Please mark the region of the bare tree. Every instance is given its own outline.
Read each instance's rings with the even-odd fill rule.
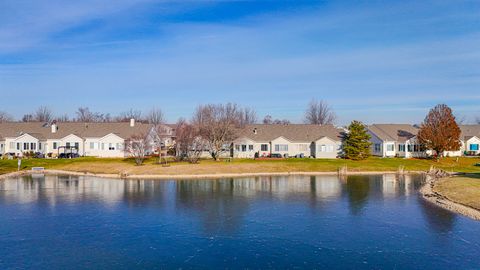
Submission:
[[[2,111],[0,111],[0,122],[10,122],[14,120],[12,116],[6,112]]]
[[[150,111],[146,117],[146,121],[151,124],[153,127],[151,135],[153,137],[151,138],[155,149],[158,153],[158,158],[157,163],[161,163],[163,154],[163,151],[165,147],[165,139],[170,135],[168,131],[168,127],[164,123],[164,118],[163,113],[160,109],[154,108]]]
[[[111,119],[110,114],[105,114],[97,112],[93,112],[87,107],[79,107],[76,112],[76,116],[75,121],[80,122],[111,122]]]
[[[206,142],[211,155],[215,160],[219,160],[221,154],[229,150],[231,141],[233,141],[235,134],[235,130],[239,123],[239,107],[235,104],[230,103],[226,104],[222,104],[214,105],[216,104],[201,105],[196,110],[192,122],[199,130],[201,136]]]
[[[35,121],[44,122],[51,122],[53,119],[53,114],[51,110],[47,107],[45,106],[41,106],[35,111],[34,115],[34,119]]]
[[[326,102],[322,100],[318,101],[313,98],[308,105],[307,109],[305,113],[305,123],[319,125],[333,124],[336,118],[336,116],[332,108]]]
[[[272,116],[270,115],[266,115],[263,120],[263,122],[262,120],[263,124],[272,124],[273,122]]]
[[[157,108],[152,108],[148,113],[146,117],[146,121],[151,124],[155,126],[158,126],[164,124],[164,115],[162,110]]]
[[[193,125],[189,123],[184,119],[180,119],[177,123],[176,132],[176,142],[175,147],[176,151],[176,155],[179,160],[187,159],[191,163],[198,163],[202,153],[206,147],[205,142],[200,136],[198,129]]]
[[[243,127],[243,126],[257,123],[258,120],[256,112],[253,108],[247,108],[249,107],[242,109],[241,109],[239,113],[239,125]]]
[[[22,122],[31,122],[35,121],[34,116],[31,114],[25,114],[22,118]]]
[[[284,125],[292,123],[289,120],[285,119],[273,119],[271,115],[266,115],[263,120],[263,124],[284,124]]]
[[[127,122],[131,120],[129,119],[141,120],[141,116],[142,114],[140,110],[130,109],[130,110],[120,113],[120,114],[117,118],[116,116],[116,121],[123,122]]]
[[[57,115],[56,120],[62,122],[66,122],[70,121],[70,119],[68,115],[67,114],[63,114],[63,115],[58,116]]]
[[[460,137],[461,131],[452,113],[452,111],[446,104],[440,104],[431,109],[420,128],[417,137],[420,143],[424,145],[428,149],[434,150],[438,160],[442,156],[445,151],[455,151],[459,150],[461,146]]]
[[[285,119],[275,119],[273,122],[273,124],[277,124],[278,125],[282,124],[283,125],[287,125],[291,123],[289,120]]]
[[[137,166],[142,165],[149,151],[150,147],[150,145],[148,135],[144,134],[137,134],[129,138],[126,142],[125,149],[128,154],[135,159],[135,162]]]

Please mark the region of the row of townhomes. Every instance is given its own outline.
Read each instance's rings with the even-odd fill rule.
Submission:
[[[31,152],[36,153],[40,153],[48,157],[56,157],[66,152],[75,153],[81,156],[112,157],[126,157],[125,142],[132,136],[138,134],[148,134],[152,132],[152,125],[141,123],[136,123],[133,119],[129,122],[109,123],[55,122],[50,124],[39,122],[14,122],[0,123],[0,154],[6,154],[18,156]],[[167,126],[165,126],[166,130],[172,129]]]
[[[341,145],[344,129],[334,127],[333,125],[307,125],[303,124],[273,125],[268,125],[259,124],[255,125],[248,125],[238,132],[237,138],[233,143],[233,157],[244,158],[267,157],[273,154],[285,157],[301,157],[324,158],[338,158],[341,152]]]
[[[152,141],[160,138],[154,136],[154,129],[152,125],[136,122],[133,118],[130,122],[108,123],[56,122],[51,123],[31,122],[14,122],[0,123],[0,155],[20,156],[26,153],[39,153],[47,157],[56,157],[66,152],[74,152],[81,156],[112,157],[126,157],[125,144],[128,139],[137,134],[151,134]],[[345,129],[329,125],[287,124],[254,124],[237,130],[236,138],[231,145],[230,157],[239,158],[286,157],[337,158],[342,155],[342,139],[346,133]],[[401,157],[405,158],[424,157],[433,154],[418,143],[416,138],[419,128],[413,125],[405,124],[374,124],[366,127],[371,137],[371,147],[372,155],[382,157]],[[480,155],[480,125],[461,125],[461,148],[457,151],[444,153],[448,156]],[[161,139],[164,146],[173,148],[175,141],[175,125],[164,125]]]
[[[402,157],[406,158],[419,157],[425,157],[432,154],[431,151],[424,149],[422,145],[419,144],[416,137],[419,130],[419,128],[415,126],[407,124],[376,124],[368,126],[368,131],[371,136],[372,148],[372,155],[383,157]],[[479,155],[480,151],[479,147],[480,143],[480,125],[460,125],[461,133],[460,139],[461,147],[458,151],[452,151],[444,153],[444,155],[453,157],[465,155]]]

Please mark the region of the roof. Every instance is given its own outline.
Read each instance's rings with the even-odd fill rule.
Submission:
[[[367,126],[368,130],[380,139],[384,141],[393,141],[404,142],[413,137],[417,135],[419,129],[409,124],[375,124]]]
[[[480,138],[480,125],[459,125],[459,126],[461,130],[461,136],[460,138],[465,140],[465,141],[475,136],[478,138]]]
[[[7,137],[18,137],[26,133],[27,133],[41,140],[50,139],[60,139],[72,134],[83,138],[92,137],[103,137],[111,133],[115,134],[120,137],[126,139],[136,134],[146,133],[150,130],[151,125],[136,122],[134,127],[130,127],[130,122],[93,123],[77,122],[57,122],[57,132],[53,133],[51,131],[51,126],[41,122],[5,122],[0,124],[0,139],[3,139]]]
[[[284,138],[294,142],[313,142],[323,137],[327,137],[336,141],[341,141],[343,129],[337,128],[332,125],[321,125],[299,124],[255,124],[251,125],[247,125],[243,128],[237,130],[237,138],[245,137],[254,141],[267,142],[271,141],[279,137],[284,137]]]

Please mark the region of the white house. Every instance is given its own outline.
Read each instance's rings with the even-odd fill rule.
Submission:
[[[460,125],[461,133],[461,138],[460,136],[462,143],[461,154],[470,155],[479,155],[480,153],[480,125]]]
[[[267,125],[263,124],[256,124],[254,125],[248,125],[243,128],[238,130],[237,137],[233,143],[233,157],[240,158],[245,158],[266,157],[275,154],[279,154],[284,157],[290,157],[299,156],[319,158],[337,158],[341,153],[341,145],[343,129],[338,129],[332,125],[274,124]]]
[[[65,122],[47,124],[39,122],[14,122],[0,123],[0,155],[8,154],[18,156],[29,152],[40,153],[50,157],[55,157],[63,153],[70,152],[77,153],[81,156],[114,157],[124,157],[129,155],[124,150],[126,141],[134,135],[143,134],[147,135],[151,132],[152,126],[148,124],[136,123],[133,119],[129,122],[101,123]]]
[[[423,146],[417,142],[416,137],[419,128],[409,124],[374,124],[367,127],[368,132],[371,136],[371,152],[373,156],[388,157],[402,157],[406,158],[419,157],[425,157],[427,154]]]

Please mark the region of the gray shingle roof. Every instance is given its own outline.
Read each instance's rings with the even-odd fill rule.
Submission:
[[[374,124],[367,127],[371,133],[375,134],[378,138],[384,141],[393,141],[404,142],[413,137],[417,135],[419,129],[409,124]]]
[[[336,128],[332,125],[322,125],[294,124],[273,124],[269,125],[261,124],[256,124],[252,125],[248,125],[237,131],[237,138],[245,137],[258,142],[269,142],[281,136],[293,142],[313,142],[323,137],[327,137],[336,141],[341,141],[343,129]],[[253,131],[256,130],[256,133]]]
[[[76,135],[83,138],[92,137],[102,137],[112,133],[117,135],[122,138],[126,139],[135,134],[146,133],[150,130],[151,125],[136,122],[134,127],[130,127],[130,123],[126,122],[104,123],[63,122],[56,123],[58,128],[56,133],[51,133],[51,127],[46,125],[42,122],[7,122],[5,123],[0,123],[0,139],[3,139],[7,137],[17,137],[27,133],[39,139],[60,139],[72,134]]]
[[[460,125],[461,133],[461,139],[467,140],[475,136],[478,138],[480,138],[480,125]]]

